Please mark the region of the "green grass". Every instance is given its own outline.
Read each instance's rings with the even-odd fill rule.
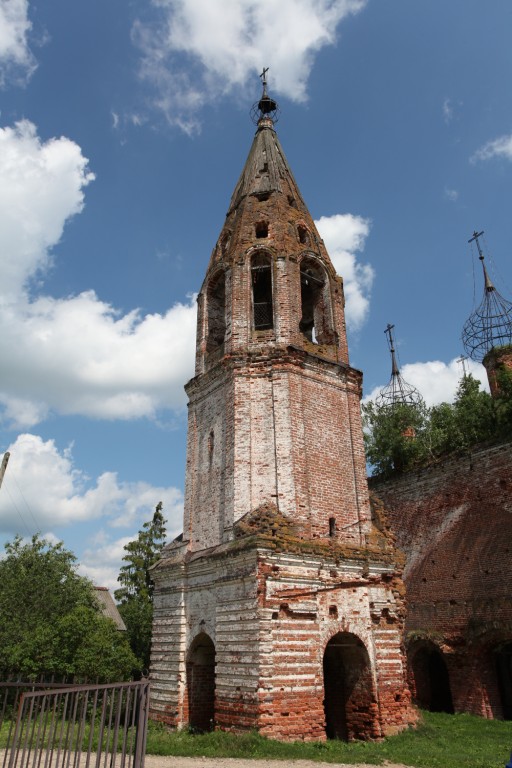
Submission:
[[[386,761],[400,763],[417,768],[504,768],[509,759],[512,748],[512,722],[486,720],[465,714],[451,715],[423,712],[421,722],[417,729],[410,730],[381,742],[360,742],[349,744],[335,741],[311,743],[296,742],[284,743],[266,739],[255,733],[236,735],[217,731],[209,734],[195,735],[186,731],[168,732],[160,725],[151,722],[148,735],[147,752],[151,754],[201,757],[233,757],[292,760],[303,759],[334,763],[364,763],[381,765]]]

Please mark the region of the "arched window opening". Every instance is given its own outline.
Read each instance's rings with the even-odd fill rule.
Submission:
[[[329,283],[323,268],[311,259],[306,259],[301,264],[300,276],[301,282],[301,318],[299,326],[300,330],[309,341],[320,344],[329,344],[334,342],[334,335],[332,329]]]
[[[215,645],[209,636],[203,632],[194,639],[189,652],[186,667],[187,694],[188,704],[188,720],[190,727],[202,732],[207,732],[213,730],[215,717]]]
[[[380,727],[375,715],[376,710],[369,656],[363,643],[358,637],[350,633],[341,632],[332,637],[326,647],[323,660],[324,686],[324,703],[327,738],[345,740],[377,738],[380,734]]]
[[[506,720],[512,720],[512,642],[503,645],[497,652],[496,657],[496,668],[501,698],[503,718]]]
[[[253,322],[255,330],[265,330],[273,328],[273,310],[272,287],[272,271],[270,258],[266,255],[258,255],[253,257],[251,265],[252,298],[253,300]]]
[[[309,245],[310,243],[310,236],[307,228],[303,225],[299,225],[298,228],[298,238],[300,243],[303,244]]]
[[[255,228],[255,232],[256,238],[268,238],[268,222],[264,221],[256,222]]]
[[[411,660],[409,665],[411,677],[411,687],[414,701],[419,707],[434,712],[454,713],[454,710],[447,666],[442,654],[434,644],[430,643],[420,647],[410,655]]]
[[[212,352],[219,349],[223,349],[226,328],[225,313],[225,277],[224,272],[220,272],[211,279],[207,289],[207,337],[206,352]]]

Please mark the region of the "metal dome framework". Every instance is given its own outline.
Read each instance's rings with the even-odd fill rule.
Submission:
[[[488,274],[485,264],[484,256],[478,238],[485,233],[475,231],[472,237],[468,242],[476,242],[480,260],[482,265],[484,280],[484,293],[480,304],[469,317],[462,330],[462,343],[467,354],[472,360],[481,362],[492,349],[512,345],[512,303],[507,300],[497,291]]]
[[[262,80],[263,92],[260,100],[254,104],[251,109],[251,119],[257,126],[262,119],[269,119],[274,124],[278,122],[280,111],[277,102],[269,96],[267,89],[267,82],[266,75],[269,68],[264,68],[260,76]]]
[[[420,406],[424,402],[422,397],[418,390],[412,385],[405,381],[401,375],[396,356],[392,330],[393,331],[394,325],[388,324],[384,332],[385,332],[391,357],[392,367],[391,377],[389,383],[384,387],[381,390],[375,401],[379,407],[394,407],[398,405]]]

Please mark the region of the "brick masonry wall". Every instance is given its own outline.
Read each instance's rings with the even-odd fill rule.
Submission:
[[[512,584],[511,567],[512,533],[512,443],[472,451],[470,455],[449,459],[436,465],[383,482],[371,482],[372,489],[383,501],[398,544],[406,554],[405,578],[408,598],[408,613],[406,627],[413,654],[419,643],[431,642],[441,651],[447,665],[455,711],[468,711],[488,717],[499,716],[503,713],[497,678],[495,652],[504,642],[512,641]]]
[[[194,557],[189,561],[178,551],[155,569],[155,613],[151,676],[153,681],[151,716],[178,727],[203,716],[200,703],[206,696],[186,678],[192,674],[190,659],[194,643],[204,632],[215,645],[215,686],[214,727],[239,730],[254,728],[271,737],[283,739],[325,740],[326,736],[324,701],[323,657],[328,641],[339,636],[357,644],[367,662],[354,682],[352,694],[345,706],[349,738],[377,738],[400,730],[415,719],[405,680],[405,658],[400,640],[404,617],[401,580],[391,563],[361,559],[338,561],[318,556],[295,554],[244,543],[221,546],[216,553]],[[200,672],[208,688],[208,671],[203,668]]]
[[[153,572],[155,582],[152,675],[153,682],[152,716],[174,725],[209,722],[211,711],[211,671],[215,669],[214,720],[217,728],[256,729],[281,739],[325,739],[324,651],[347,691],[341,703],[332,692],[326,692],[331,728],[349,738],[375,738],[401,729],[414,720],[409,701],[401,642],[404,617],[402,583],[389,542],[372,528],[359,404],[362,374],[349,366],[344,313],[343,281],[336,273],[290,171],[270,122],[261,123],[233,197],[198,299],[196,375],[186,387],[190,403],[183,541],[167,548]],[[267,264],[272,287],[273,327],[257,330],[253,306],[254,265]],[[268,547],[254,543],[265,527]]]
[[[359,407],[359,378],[349,369],[328,363],[297,350],[229,360],[189,383],[187,390],[190,397],[185,498],[184,533],[193,550],[204,549],[230,539],[233,523],[265,502],[275,502],[283,513],[291,516],[305,537],[328,538],[330,517],[336,520],[334,538],[362,545],[369,532],[370,515]]]

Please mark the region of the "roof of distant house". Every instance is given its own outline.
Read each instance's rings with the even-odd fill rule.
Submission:
[[[121,616],[112,596],[107,587],[101,587],[95,586],[94,589],[101,608],[104,615],[113,620],[119,631],[126,631],[126,626]]]

